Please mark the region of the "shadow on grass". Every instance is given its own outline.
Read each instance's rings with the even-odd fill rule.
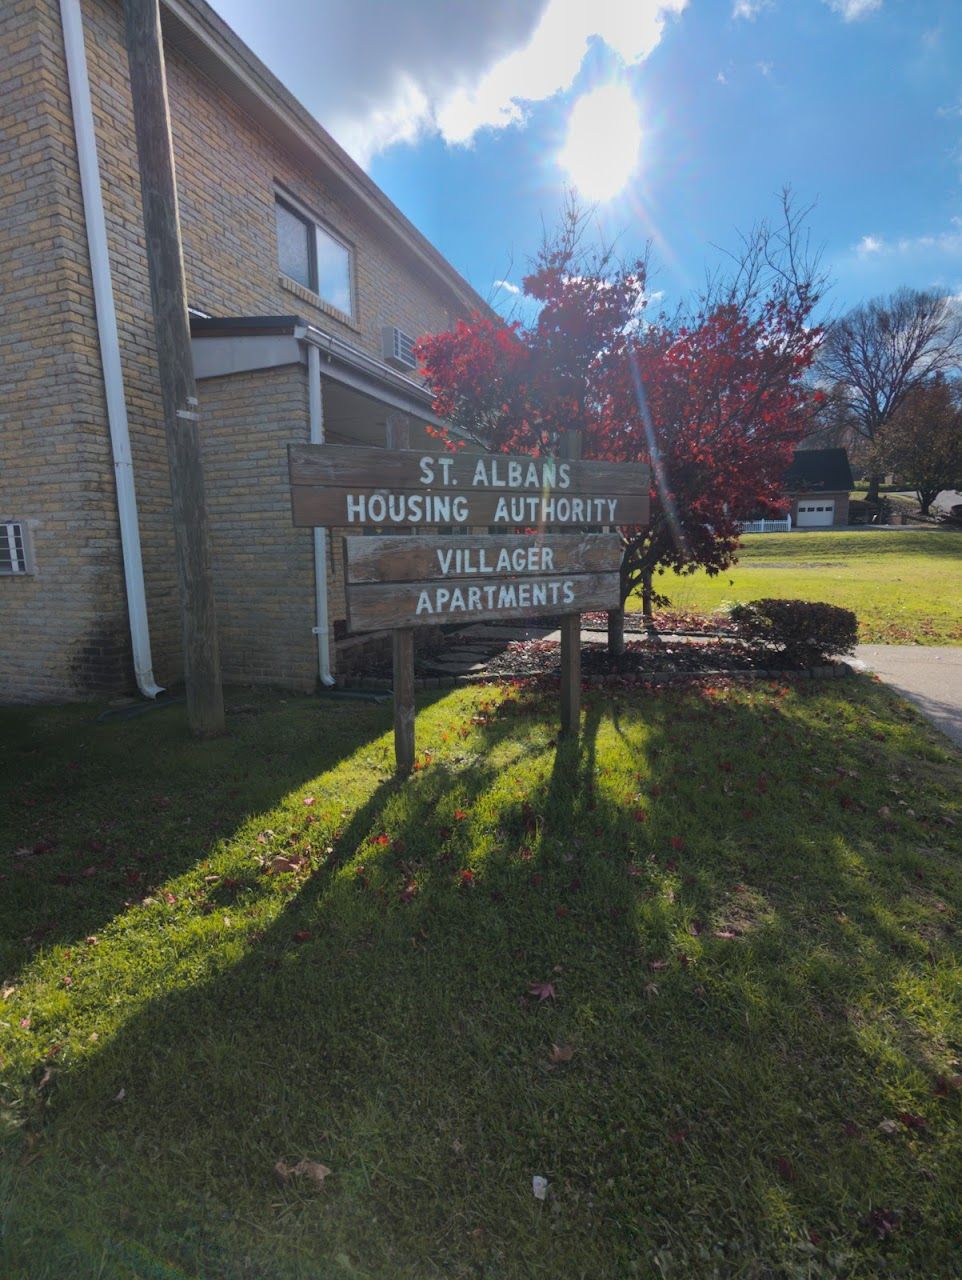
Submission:
[[[911,726],[871,737],[890,703],[867,687],[847,709],[845,689],[804,687],[797,693],[588,695],[580,742],[556,742],[553,698],[476,695],[468,722],[448,725],[455,746],[406,784],[378,783],[332,842],[332,852],[237,960],[211,978],[149,999],[96,1054],[58,1076],[27,1128],[27,1158],[15,1175],[8,1231],[10,1276],[395,1277],[709,1275],[952,1274],[961,1221],[953,1189],[961,1172],[955,1099],[936,1099],[931,1083],[962,1030],[953,984],[961,976],[955,923],[962,896],[958,865],[935,854],[931,825],[909,840],[907,818],[879,824],[876,814],[913,741]],[[308,1156],[332,1168],[326,1189],[274,1184],[274,1163]],[[944,782],[937,765],[906,785],[926,825]],[[900,1113],[916,1117],[891,1138],[878,1137],[877,1122]],[[535,1173],[552,1183],[546,1204],[530,1194]],[[948,912],[926,911],[926,895],[936,896]],[[434,730],[440,730],[446,700],[436,700]],[[278,780],[302,769],[278,762]]]

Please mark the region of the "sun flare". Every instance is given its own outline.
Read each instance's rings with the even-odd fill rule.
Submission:
[[[577,191],[588,200],[603,202],[612,198],[624,188],[638,163],[642,134],[638,106],[626,84],[609,84],[586,93],[576,101],[570,113],[566,139],[559,155],[559,162]]]

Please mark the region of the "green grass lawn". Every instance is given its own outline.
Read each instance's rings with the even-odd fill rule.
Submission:
[[[7,1280],[428,1279],[957,1276],[962,1217],[962,757],[873,680],[587,695],[581,744],[557,744],[557,697],[471,688],[421,699],[418,726],[421,768],[403,785],[392,783],[389,707],[246,694],[222,742],[189,742],[180,708],[122,723],[96,724],[89,708],[0,712],[2,869],[0,1274]],[[322,1188],[303,1173],[279,1184],[274,1166],[305,1159],[330,1169]],[[550,1183],[544,1202],[531,1193],[534,1175]]]
[[[962,533],[939,530],[866,530],[858,531],[746,535],[736,565],[712,579],[702,572],[685,578],[670,572],[656,579],[656,590],[671,598],[672,607],[684,611],[712,611],[728,600],[748,601],[765,597],[794,598],[822,601],[854,609],[859,619],[861,641],[883,643],[962,644]]]

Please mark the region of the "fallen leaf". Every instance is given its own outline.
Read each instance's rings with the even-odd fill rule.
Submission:
[[[934,1093],[938,1096],[947,1096],[953,1091],[962,1089],[962,1075],[958,1074],[949,1074],[947,1075],[941,1075],[936,1078]]]
[[[121,1088],[118,1092],[114,1097],[112,1101],[115,1103],[119,1103],[123,1101],[126,1095],[125,1088]]]
[[[301,863],[301,859],[291,857],[284,855],[278,855],[271,860],[270,867],[272,872],[276,874],[281,874],[297,870]]]
[[[306,806],[310,806],[314,805],[315,801],[315,796],[308,796],[304,798],[303,803]]]
[[[305,929],[294,932],[293,937],[294,941],[301,943],[309,941],[312,939],[312,933],[310,930]]]
[[[668,962],[665,960],[653,960],[648,963],[651,970],[657,972],[666,970],[668,967]]]
[[[537,996],[539,1004],[548,999],[556,999],[556,992],[554,983],[548,982],[531,982],[529,985],[529,994]]]
[[[16,986],[12,984],[5,984],[0,991],[0,996],[5,1001],[9,999],[16,991]]]
[[[276,1163],[274,1171],[278,1181],[283,1185],[287,1185],[294,1177],[304,1177],[313,1182],[318,1188],[323,1189],[327,1178],[332,1172],[327,1166],[305,1158],[292,1165],[280,1160]]]
[[[781,1156],[776,1158],[776,1166],[781,1177],[788,1182],[794,1182],[796,1178],[795,1170],[790,1160],[785,1157]]]
[[[908,1112],[904,1112],[899,1114],[899,1119],[904,1126],[909,1129],[916,1132],[923,1131],[926,1127],[926,1122],[923,1116]]]
[[[561,1044],[553,1043],[548,1056],[548,1061],[553,1064],[561,1064],[570,1062],[575,1052],[574,1045],[563,1043]]]
[[[728,940],[733,940],[738,937],[737,933],[730,929],[721,929],[715,931],[714,936],[719,939]]]
[[[900,1127],[897,1121],[892,1119],[883,1119],[877,1126],[877,1131],[885,1136],[892,1136],[897,1135],[900,1131]]]
[[[645,983],[643,989],[644,993],[647,998],[653,998],[657,996],[659,992],[658,986],[653,982],[650,981]]]
[[[31,1026],[31,1017],[25,1017],[20,1020],[19,1024],[20,1028],[25,1030],[29,1030]]]
[[[535,1198],[541,1201],[546,1200],[549,1184],[545,1177],[539,1175],[532,1176],[532,1191]]]

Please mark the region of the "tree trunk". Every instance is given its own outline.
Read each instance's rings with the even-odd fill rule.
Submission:
[[[642,587],[643,617],[650,630],[653,618],[653,596],[652,575],[651,570],[645,570],[642,575]]]
[[[608,629],[607,633],[608,653],[610,657],[619,657],[625,652],[624,627],[625,616],[623,603],[622,607],[608,610]]]
[[[878,503],[879,499],[879,489],[883,476],[876,474],[869,475],[869,487],[866,496],[866,501],[872,503]]]
[[[919,500],[920,510],[923,516],[928,517],[930,513],[931,502],[933,502],[939,491],[917,490],[917,496]]]

